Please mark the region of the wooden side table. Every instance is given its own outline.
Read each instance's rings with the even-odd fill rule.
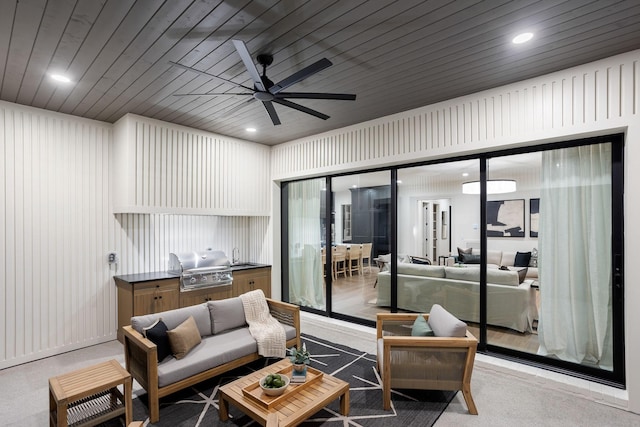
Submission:
[[[109,419],[125,415],[125,426],[132,422],[132,382],[130,374],[114,359],[109,361],[81,369],[49,379],[50,426],[66,426],[71,425],[94,426]],[[121,384],[124,389],[124,395],[118,388]]]

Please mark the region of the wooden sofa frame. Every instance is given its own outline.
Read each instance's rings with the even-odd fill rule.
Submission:
[[[377,313],[377,340],[383,339],[383,354],[377,354],[377,369],[382,378],[383,388],[383,408],[388,411],[391,407],[391,389],[392,385],[391,368],[391,351],[406,351],[435,350],[439,349],[448,350],[456,349],[466,352],[465,362],[462,376],[459,381],[438,381],[436,371],[433,378],[427,381],[417,379],[410,388],[461,391],[466,403],[470,414],[477,415],[478,411],[472,397],[470,384],[477,346],[477,340],[467,329],[465,337],[404,336],[393,335],[389,336],[383,334],[385,322],[411,326],[419,314],[415,313]],[[380,372],[380,358],[382,358],[383,372]],[[428,320],[429,314],[423,314],[424,318]],[[424,369],[429,370],[429,366],[425,364]]]
[[[145,338],[130,325],[123,327],[124,346],[126,369],[131,375],[148,393],[149,410],[151,423],[159,422],[159,399],[166,396],[253,361],[261,357],[257,352],[253,354],[234,360],[163,387],[158,387],[158,372],[157,349],[154,343]],[[300,347],[300,306],[266,298],[272,316],[282,323],[292,326],[296,329],[296,337],[285,342],[288,349],[293,346]]]

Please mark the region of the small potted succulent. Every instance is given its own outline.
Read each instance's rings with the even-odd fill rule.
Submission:
[[[310,362],[310,354],[306,348],[306,344],[304,342],[301,349],[298,349],[295,347],[288,349],[290,361],[291,361],[293,365],[293,369],[297,372],[302,373],[306,373],[306,367]]]

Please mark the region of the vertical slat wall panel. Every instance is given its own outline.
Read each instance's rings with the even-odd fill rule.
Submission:
[[[130,150],[135,156],[124,157],[131,162],[117,167],[135,169],[135,174],[117,174],[115,180],[135,180],[135,183],[121,182],[115,188],[131,185],[136,189],[133,195],[115,194],[114,211],[124,213],[130,212],[186,214],[244,215],[268,215],[270,211],[269,187],[270,183],[270,147],[182,127],[133,115],[129,115],[117,122],[116,127],[130,127],[133,131],[116,133],[124,136],[115,142],[122,150]]]
[[[607,128],[609,122],[636,115],[640,104],[638,83],[640,72],[637,58],[640,51],[635,51],[564,71],[429,106],[345,128],[275,146],[272,153],[272,173],[275,180],[298,178],[310,175],[321,169],[326,172],[343,170],[346,164],[350,168],[370,168],[404,160],[409,161],[454,155],[465,151],[487,148],[505,143],[529,143],[538,140]],[[327,156],[317,155],[318,145],[325,146],[329,152]]]
[[[270,263],[272,259],[271,246],[266,249],[264,244],[269,228],[269,218],[264,216],[252,217],[157,214],[115,214],[117,221],[120,225],[116,231],[116,248],[121,255],[121,262],[118,267],[118,274],[126,274],[147,271],[166,271],[168,264],[169,253],[208,249],[223,250],[231,260],[233,247],[238,247],[242,261],[250,261],[262,263]]]
[[[112,139],[112,125],[0,102],[0,231],[3,237],[0,247],[0,308],[2,315],[0,326],[0,369],[78,348],[114,339],[116,320],[115,291],[105,256],[111,245],[114,222],[109,203],[109,152]]]

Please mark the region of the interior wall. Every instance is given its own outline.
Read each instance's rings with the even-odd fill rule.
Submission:
[[[629,166],[640,163],[638,112],[640,108],[640,50],[624,54],[532,79],[470,95],[279,145],[272,152],[272,169],[275,180],[298,179],[302,177],[387,166],[514,147],[534,145],[626,131],[625,162],[625,183],[640,182],[640,170]],[[640,365],[632,363],[640,358],[640,337],[631,332],[640,321],[640,311],[634,309],[634,302],[640,300],[640,287],[634,285],[633,277],[625,275],[626,378],[627,390],[623,395],[612,398],[606,397],[595,387],[587,393],[595,400],[605,401],[640,413]],[[628,190],[625,194],[625,218],[632,218],[640,205],[640,194]],[[628,220],[625,224],[626,237],[640,235],[640,226],[637,221]],[[628,254],[635,239],[627,237],[625,244]]]

